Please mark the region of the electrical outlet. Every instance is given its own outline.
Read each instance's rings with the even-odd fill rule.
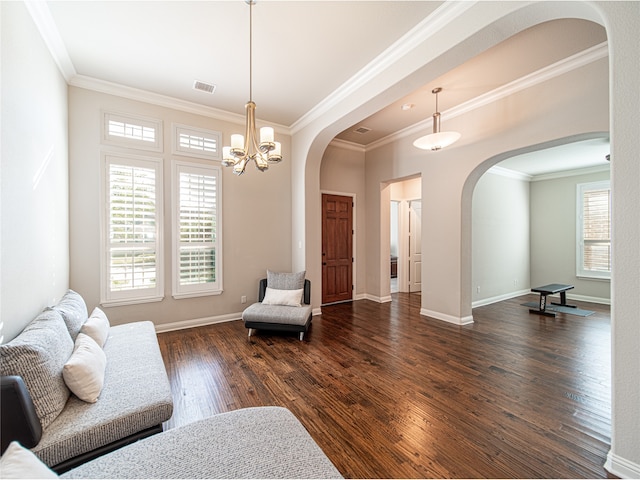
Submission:
[[[242,297],[241,295],[241,303],[244,304],[247,302],[247,297],[243,295]]]
[[[480,293],[480,286],[477,286],[477,293]]]

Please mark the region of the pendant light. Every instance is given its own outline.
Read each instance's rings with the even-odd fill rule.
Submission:
[[[461,137],[460,133],[454,131],[442,132],[440,131],[441,115],[438,111],[438,95],[442,90],[441,86],[432,90],[432,92],[436,97],[436,110],[433,116],[433,133],[424,136],[419,138],[413,142],[414,146],[421,149],[436,151],[446,147],[454,143]]]

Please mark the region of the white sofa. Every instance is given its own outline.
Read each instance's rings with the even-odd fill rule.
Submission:
[[[85,340],[90,324],[86,305],[79,293],[69,290],[58,304],[42,312],[12,341],[0,346],[0,372],[2,376],[2,452],[13,439],[27,447],[46,464],[58,472],[62,472],[131,442],[162,431],[162,423],[171,417],[173,410],[171,389],[152,322],[136,322],[115,326],[107,325],[106,341],[100,349],[106,360],[99,395],[96,402],[82,400],[68,388],[64,368],[79,348],[80,339]],[[90,317],[92,321],[102,311],[95,309]],[[97,359],[103,355],[93,347]]]

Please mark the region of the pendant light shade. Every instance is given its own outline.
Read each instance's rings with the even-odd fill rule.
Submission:
[[[413,142],[414,146],[421,149],[436,151],[446,147],[457,141],[461,136],[460,132],[450,131],[440,132],[440,124],[441,116],[438,110],[438,93],[442,91],[442,88],[438,87],[432,90],[432,93],[436,95],[436,110],[433,116],[433,133],[419,138]]]

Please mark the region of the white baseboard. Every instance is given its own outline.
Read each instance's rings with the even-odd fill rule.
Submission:
[[[491,304],[499,302],[520,296],[526,294],[531,293],[529,289],[521,290],[483,299],[478,300],[472,303],[472,308],[474,308]]]
[[[640,478],[640,465],[624,458],[618,456],[609,451],[604,467],[609,472],[621,478],[637,479]]]
[[[473,316],[458,317],[446,314],[425,309],[420,309],[420,315],[423,315],[450,323],[458,325],[466,325],[474,323]]]
[[[581,295],[571,294],[567,293],[567,298],[569,299],[586,302],[600,304],[611,305],[611,300],[607,298],[595,297]]]
[[[483,299],[477,300],[472,303],[472,308],[479,307],[507,300],[528,294],[535,294],[529,290],[531,289],[527,289],[508,293]],[[605,298],[571,294],[566,293],[568,299],[592,303],[610,305],[611,303],[610,299]],[[535,295],[539,295],[536,292]]]
[[[167,332],[172,331],[203,326],[237,320],[242,320],[242,312],[238,313],[234,313],[217,316],[207,317],[201,318],[156,325],[155,328],[157,333]]]
[[[392,299],[391,295],[386,296],[382,297],[376,296],[369,294],[364,294],[361,299],[365,299],[373,301],[379,303],[387,303],[392,301]]]

